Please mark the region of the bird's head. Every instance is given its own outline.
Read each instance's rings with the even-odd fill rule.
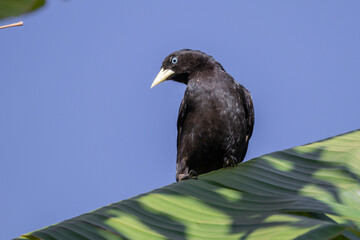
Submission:
[[[156,77],[151,86],[152,88],[162,82],[168,80],[172,80],[186,84],[191,76],[197,73],[208,69],[212,69],[215,67],[219,67],[224,70],[221,65],[217,62],[210,56],[202,52],[197,50],[184,49],[172,53],[165,58],[162,64],[161,70]]]

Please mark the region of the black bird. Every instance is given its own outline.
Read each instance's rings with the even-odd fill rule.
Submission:
[[[183,49],[175,52],[166,57],[162,63],[162,67],[152,84],[151,88],[166,80],[173,80],[188,85],[181,103],[178,116],[177,127],[178,132],[177,141],[177,154],[176,181],[192,178],[197,178],[197,175],[209,172],[223,167],[234,166],[238,163],[242,162],[247,151],[249,139],[251,138],[254,124],[254,111],[252,99],[250,92],[240,84],[235,81],[214,58],[200,51],[187,49]]]

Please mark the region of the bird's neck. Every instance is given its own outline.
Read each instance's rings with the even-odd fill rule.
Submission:
[[[217,74],[212,74],[208,72],[206,72],[201,74],[195,75],[191,78],[189,80],[187,84],[187,91],[193,95],[198,95],[207,94],[217,88],[218,85],[220,84],[218,80]]]
[[[212,63],[209,63],[196,71],[195,71],[188,73],[179,74],[175,76],[174,76],[173,80],[187,85],[192,82],[193,83],[195,81],[203,83],[209,82],[216,81],[217,75],[221,72],[225,71],[222,67],[221,65],[216,62]]]
[[[218,73],[218,69],[213,68],[209,68],[201,71],[198,71],[190,75],[189,76],[188,83],[186,84],[192,83],[190,84],[199,83],[204,84],[208,84],[212,82],[216,81]]]

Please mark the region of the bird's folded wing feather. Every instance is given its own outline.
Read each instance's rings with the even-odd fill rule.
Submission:
[[[251,93],[244,87],[242,87],[242,90],[244,94],[244,105],[246,117],[247,125],[247,142],[251,138],[253,130],[254,124],[254,108]]]
[[[177,123],[177,129],[178,133],[177,138],[177,146],[179,146],[180,142],[181,132],[182,134],[182,129],[184,125],[183,123],[184,123],[186,117],[187,109],[186,110],[185,96],[182,100],[179,110],[178,118]]]

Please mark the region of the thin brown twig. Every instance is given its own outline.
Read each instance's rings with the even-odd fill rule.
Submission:
[[[12,27],[18,26],[22,26],[24,24],[22,23],[24,22],[20,21],[16,23],[15,23],[2,26],[0,26],[0,29]]]

